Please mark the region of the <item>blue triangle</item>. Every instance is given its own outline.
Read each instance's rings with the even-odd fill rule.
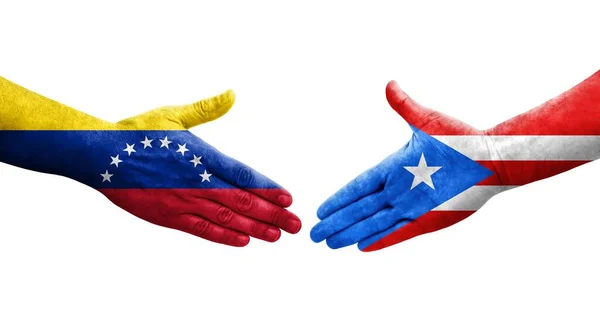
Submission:
[[[392,191],[386,192],[391,195],[390,201],[394,207],[403,207],[403,215],[396,218],[407,219],[415,219],[475,185],[495,173],[490,170],[417,128],[411,125],[414,134],[410,142],[404,147],[387,159],[388,169],[395,169],[388,175],[387,186],[392,187]],[[422,182],[411,189],[415,176],[403,167],[407,166],[412,167],[418,166],[422,154],[425,158],[428,167],[442,167],[431,175],[434,188]],[[407,223],[401,221],[397,226],[368,239],[360,243],[359,248],[364,249]]]

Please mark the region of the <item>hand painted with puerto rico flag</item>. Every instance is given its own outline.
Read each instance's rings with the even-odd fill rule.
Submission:
[[[279,240],[282,229],[290,233],[297,233],[301,227],[301,221],[285,208],[291,205],[292,197],[285,189],[242,163],[223,154],[186,129],[219,118],[231,108],[235,97],[232,91],[188,105],[165,107],[116,123],[105,122],[38,95],[0,77],[0,161],[31,170],[65,176],[97,189],[115,204],[136,216],[152,223],[186,232],[216,242],[233,246],[246,246],[252,237],[271,242]]]
[[[555,175],[596,159],[600,158],[600,71],[560,96],[488,130],[479,130],[453,118],[420,105],[403,92],[395,82],[390,82],[385,91],[390,106],[408,122],[413,131],[413,137],[404,147],[352,181],[324,202],[316,212],[321,221],[311,230],[311,238],[316,242],[326,241],[329,247],[336,249],[357,243],[360,251],[373,251],[388,247],[416,236],[446,228],[468,217],[485,204],[493,196],[506,190]]]

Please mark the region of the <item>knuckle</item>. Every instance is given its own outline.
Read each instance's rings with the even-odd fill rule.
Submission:
[[[269,221],[271,221],[271,224],[276,225],[278,225],[280,221],[280,218],[284,209],[279,207],[274,207],[270,209],[269,214]]]
[[[231,209],[222,206],[218,209],[217,216],[217,220],[223,225],[228,225],[231,221],[234,215],[233,211]]]
[[[250,220],[249,224],[249,228],[250,234],[255,235],[259,233],[259,224],[254,220]]]
[[[193,107],[195,112],[200,118],[204,118],[204,119],[208,118],[208,107],[206,102],[204,101],[200,101],[192,104]]]
[[[248,193],[244,191],[237,191],[237,192],[235,196],[235,206],[238,211],[243,212],[249,211],[252,208],[253,204],[253,200],[252,196]]]
[[[217,241],[221,243],[230,243],[235,237],[235,233],[229,230],[226,230],[222,235],[220,239],[218,240]]]
[[[245,167],[239,167],[236,173],[236,180],[237,184],[241,187],[248,187],[253,183],[254,179],[252,172],[249,168]]]
[[[359,210],[362,215],[367,215],[371,214],[375,207],[377,207],[379,202],[377,199],[371,197],[369,198],[362,199],[365,201],[363,205],[359,206]]]
[[[192,233],[197,235],[201,237],[205,237],[208,233],[210,228],[210,224],[208,221],[202,220],[203,221],[199,221],[194,224],[192,229]]]

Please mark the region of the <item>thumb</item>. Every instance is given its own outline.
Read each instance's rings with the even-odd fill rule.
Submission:
[[[222,116],[230,110],[234,103],[235,99],[235,94],[231,89],[222,94],[190,104],[178,106],[174,106],[170,108],[175,116],[186,129],[196,126],[200,124],[214,120]]]
[[[406,122],[415,127],[418,128],[427,123],[435,111],[424,107],[413,100],[401,89],[395,81],[391,81],[387,84],[386,91],[386,96],[389,104]]]

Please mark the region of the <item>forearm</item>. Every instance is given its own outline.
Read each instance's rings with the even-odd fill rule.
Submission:
[[[560,95],[529,111],[508,120],[488,130],[486,134],[493,135],[591,135],[596,136],[600,134],[600,70],[587,79]]]
[[[101,120],[35,93],[0,77],[0,130],[111,130],[115,128],[114,124]]]
[[[563,172],[583,164],[600,158],[600,72],[597,72],[584,81],[557,97],[529,111],[508,120],[486,131],[491,159],[497,163],[498,176],[503,184],[510,185],[521,185],[549,177]]]
[[[83,136],[83,130],[109,130],[114,129],[116,125],[101,120],[44,97],[0,77],[0,162],[36,171],[61,175],[72,176],[75,165],[84,166],[88,165],[86,151],[93,150],[89,143],[92,138]]]

